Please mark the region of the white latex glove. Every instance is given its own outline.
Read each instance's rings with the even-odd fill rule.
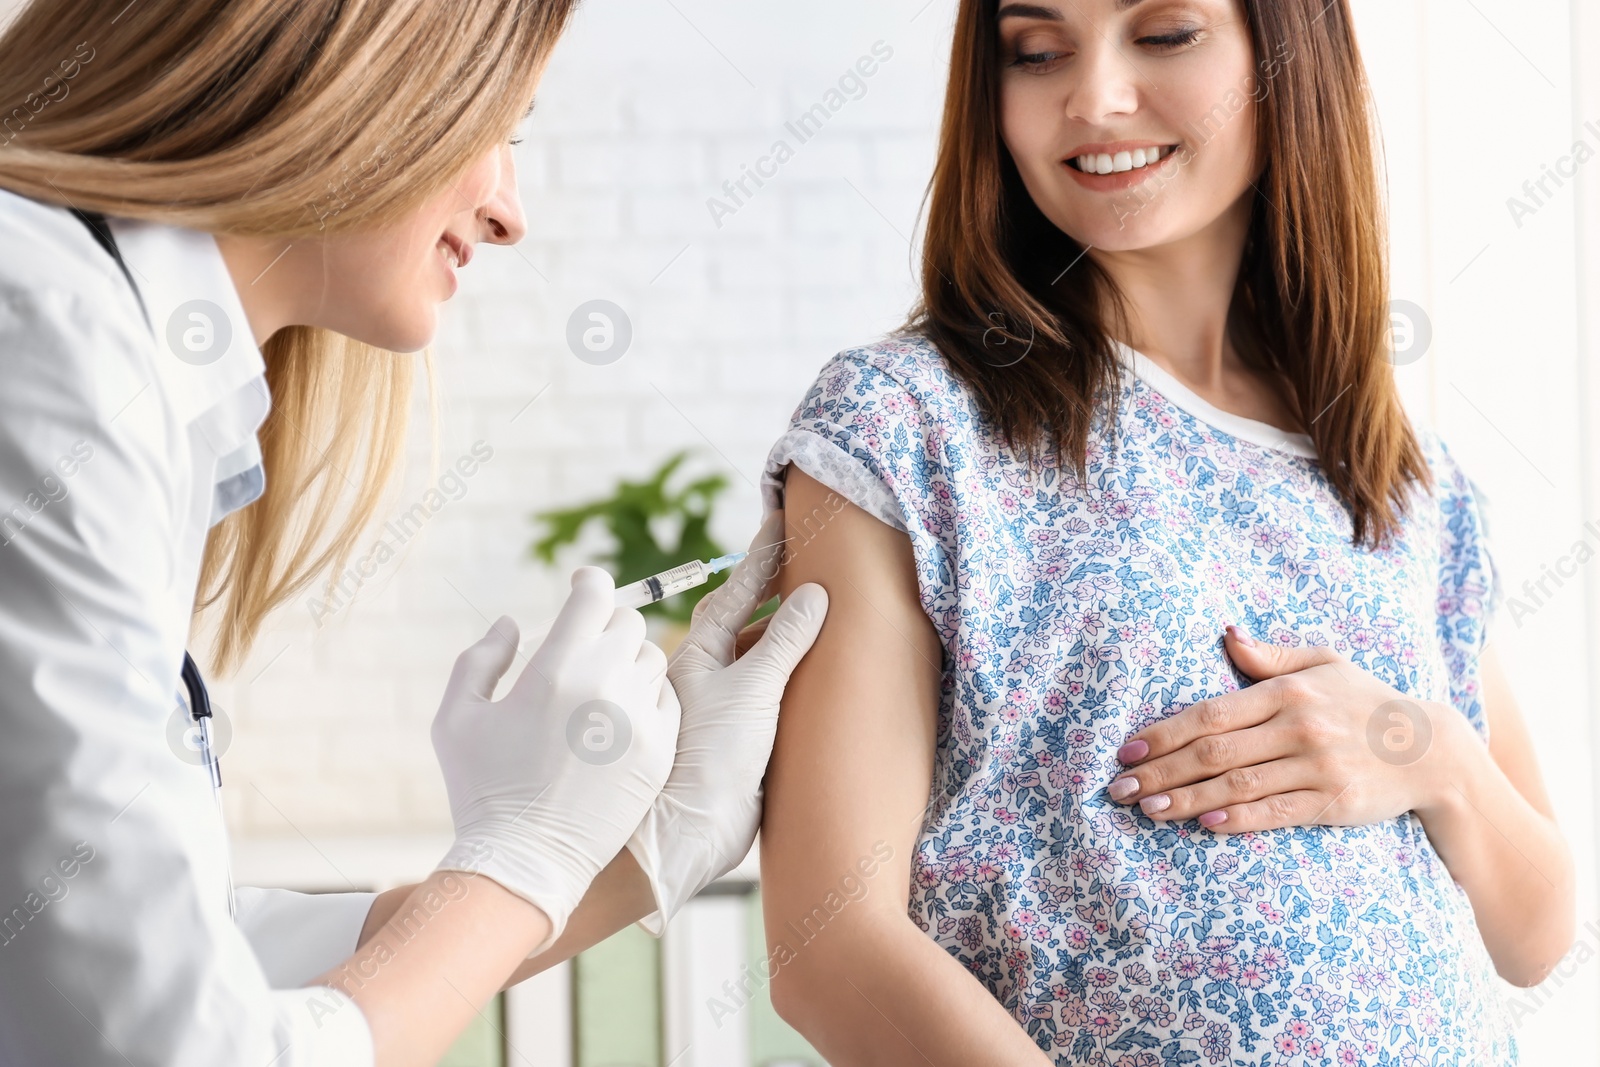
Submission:
[[[748,853],[760,824],[762,781],[774,743],[781,696],[792,671],[816,639],[827,611],[827,591],[812,582],[797,588],[770,619],[764,636],[735,662],[736,637],[754,611],[769,598],[783,550],[783,515],[773,513],[727,581],[697,604],[689,633],[670,661],[667,674],[683,709],[677,752],[668,782],[626,845],[651,883],[658,909],[639,924],[658,937],[669,918],[701,889],[736,866]]]
[[[666,781],[672,762],[681,713],[672,686],[665,684],[666,656],[645,638],[645,622],[637,610],[614,607],[614,581],[604,569],[585,567],[573,572],[571,593],[542,643],[503,699],[492,700],[495,687],[517,653],[519,633],[515,622],[503,615],[486,636],[459,656],[432,728],[432,741],[443,771],[457,838],[437,869],[482,873],[541,908],[553,927],[541,950],[556,939],[595,875],[618,853]]]

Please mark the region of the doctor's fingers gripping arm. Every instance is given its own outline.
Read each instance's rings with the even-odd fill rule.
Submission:
[[[931,791],[943,648],[921,604],[911,545],[907,536],[850,504],[812,534],[791,528],[798,541],[780,576],[780,589],[815,580],[829,591],[829,616],[813,649],[795,672],[786,693],[766,789],[761,858],[768,959],[780,962],[770,988],[775,1006],[832,1064],[1048,1064],[1044,1056],[988,990],[912,922],[907,913],[912,852],[920,835]],[[785,509],[790,516],[808,516],[838,497],[792,465],[786,474]],[[842,907],[823,903],[849,898]]]
[[[106,273],[82,264],[59,289],[42,289],[34,275],[60,265],[7,256],[30,276],[22,279],[0,264],[0,500],[0,1063],[146,1066],[363,1064],[371,1061],[371,1038],[359,1009],[326,987],[274,991],[227,911],[221,826],[204,770],[180,759],[166,741],[192,609],[195,575],[182,573],[180,545],[204,529],[212,502],[190,492],[190,450],[206,446],[157,399],[153,383],[149,338],[137,317],[106,312],[131,303]],[[45,475],[63,492],[39,493]]]
[[[819,584],[800,585],[785,599],[755,646],[735,661],[737,634],[774,588],[784,548],[782,512],[773,512],[751,542],[749,553],[725,582],[698,604],[689,633],[672,657],[668,675],[684,709],[673,767],[663,790],[627,844],[652,888],[656,904],[642,925],[658,937],[669,919],[700,890],[739,864],[749,852],[760,824],[762,782],[775,741],[781,696],[795,666],[813,645],[827,612],[828,596]]]

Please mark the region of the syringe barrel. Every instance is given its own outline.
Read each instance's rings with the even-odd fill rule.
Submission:
[[[616,592],[616,606],[621,607],[642,607],[705,583],[712,576],[703,561],[694,560],[656,575],[620,588]]]

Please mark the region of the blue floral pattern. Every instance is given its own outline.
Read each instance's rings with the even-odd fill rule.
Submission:
[[[1402,534],[1378,552],[1351,548],[1351,518],[1314,458],[1240,438],[1198,417],[1130,371],[1122,377],[1114,439],[1104,410],[1096,414],[1084,480],[1047,464],[1030,473],[981,418],[973,398],[927,340],[909,336],[841,353],[826,365],[768,460],[767,506],[781,506],[781,472],[790,461],[911,537],[924,607],[945,648],[933,805],[913,859],[911,918],[985,985],[1057,1064],[1129,1067],[1397,1064],[1490,1067],[1517,1062],[1516,1043],[1472,909],[1413,815],[1362,827],[1302,827],[1261,833],[1215,834],[1192,822],[1158,823],[1106,795],[1125,736],[1194,702],[1249,684],[1229,663],[1219,638],[1228,621],[1279,645],[1328,645],[1404,694],[1457,707],[1486,738],[1477,666],[1495,586],[1480,494],[1433,431],[1417,430],[1435,480],[1434,496],[1417,489]]]

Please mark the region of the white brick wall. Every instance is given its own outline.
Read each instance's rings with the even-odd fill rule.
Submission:
[[[913,293],[908,244],[931,162],[946,59],[950,0],[839,0],[758,7],[717,0],[588,0],[554,60],[517,154],[530,235],[515,250],[484,248],[463,277],[436,344],[441,399],[440,464],[446,468],[482,440],[494,454],[406,548],[362,585],[355,603],[315,624],[305,599],[282,612],[239,679],[213,686],[237,730],[225,760],[226,799],[235,833],[255,837],[435,832],[448,828],[448,811],[426,731],[454,656],[504,611],[530,629],[558,606],[566,578],[525,558],[530,512],[587,499],[622,478],[643,476],[676,448],[693,447],[701,470],[724,470],[733,483],[714,528],[729,546],[744,546],[758,516],[757,482],[763,457],[822,361],[842,347],[879,335],[902,319]],[[595,297],[615,301],[630,315],[635,335],[626,357],[608,367],[584,364],[565,347],[566,320],[576,306]],[[893,53],[814,137],[802,145],[783,125],[813,105],[880,40]],[[796,149],[792,159],[718,228],[706,204],[783,137]],[[411,472],[392,513],[409,510],[429,485],[424,406],[419,402]]]

